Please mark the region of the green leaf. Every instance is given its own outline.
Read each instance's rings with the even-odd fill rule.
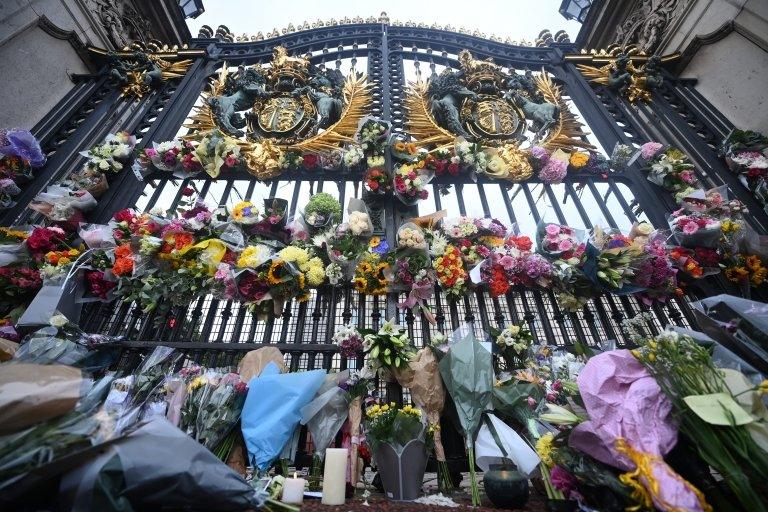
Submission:
[[[373,358],[377,358],[379,353],[379,347],[378,345],[374,347],[373,347],[371,351],[370,356]]]
[[[705,422],[716,425],[731,426],[743,425],[753,422],[754,418],[737,403],[729,393],[715,393],[704,395],[694,395],[688,396],[683,399],[690,409]]]

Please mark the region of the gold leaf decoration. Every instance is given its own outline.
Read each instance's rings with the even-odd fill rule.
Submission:
[[[428,83],[419,81],[410,83],[407,89],[404,104],[407,115],[408,132],[416,139],[415,144],[419,147],[434,145],[441,147],[452,145],[457,136],[437,125],[431,113],[428,103],[427,89]]]
[[[338,148],[340,143],[353,142],[353,137],[357,130],[360,119],[367,114],[368,108],[371,102],[371,95],[365,74],[357,76],[350,74],[345,81],[342,92],[345,108],[339,120],[322,132],[301,142],[291,145],[287,149],[309,152],[315,152],[332,151]]]
[[[561,149],[568,150],[575,147],[595,150],[593,145],[580,138],[586,134],[582,125],[570,110],[567,104],[562,98],[562,92],[560,86],[556,85],[546,71],[543,68],[541,73],[534,79],[536,87],[541,93],[546,101],[559,107],[558,121],[552,128],[542,146],[550,150]]]

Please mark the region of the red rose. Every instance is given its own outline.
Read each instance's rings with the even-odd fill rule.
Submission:
[[[371,181],[368,182],[368,186],[372,191],[376,191],[379,187],[379,183],[376,181],[371,180]]]
[[[129,209],[124,209],[119,211],[114,215],[114,219],[118,222],[130,222],[133,217],[133,212]]]
[[[191,187],[185,187],[182,191],[182,195],[185,196],[192,196],[194,193],[194,189]]]
[[[459,174],[459,167],[457,163],[452,163],[448,165],[448,173],[451,175],[455,176]]]
[[[303,164],[305,168],[312,168],[316,167],[318,163],[318,159],[317,155],[311,154],[305,154],[307,155],[303,155]]]

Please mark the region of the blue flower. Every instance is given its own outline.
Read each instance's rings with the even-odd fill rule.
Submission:
[[[383,255],[387,254],[389,250],[389,246],[387,240],[386,240],[382,238],[379,243],[375,246],[371,248],[372,252],[377,253],[375,254]]]

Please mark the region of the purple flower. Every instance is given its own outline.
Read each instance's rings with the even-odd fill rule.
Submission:
[[[531,156],[538,160],[545,164],[549,159],[549,155],[548,151],[544,148],[539,146],[533,146],[530,151],[531,152]]]
[[[15,156],[29,162],[32,167],[40,167],[44,164],[46,160],[39,143],[35,137],[28,130],[12,130],[0,134],[0,154],[5,155]]]
[[[566,496],[570,496],[571,493],[576,490],[577,481],[574,476],[558,465],[552,467],[550,474],[550,482],[554,488],[562,492]]]
[[[567,174],[567,163],[551,157],[539,172],[539,177],[542,182],[546,184],[553,184],[560,183]]]

